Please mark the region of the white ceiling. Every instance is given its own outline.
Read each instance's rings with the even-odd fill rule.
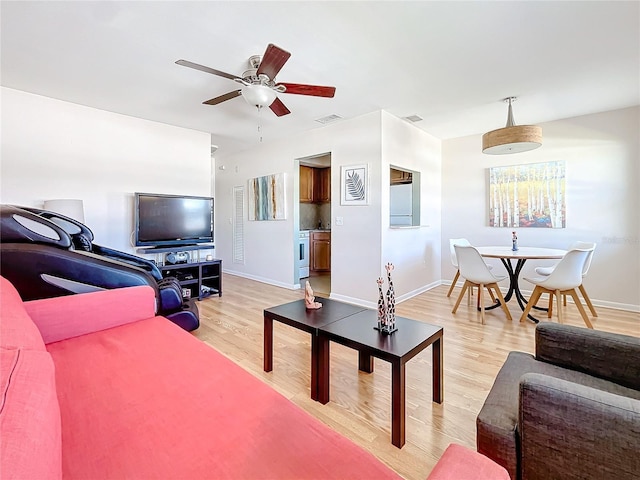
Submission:
[[[203,101],[239,88],[233,81],[174,64],[180,58],[241,76],[250,55],[261,54],[270,42],[293,54],[276,79],[285,82],[336,86],[334,99],[282,94],[278,95],[293,113],[279,118],[266,108],[261,113],[263,141],[291,136],[300,131],[323,127],[315,119],[335,114],[347,119],[381,109],[399,117],[417,115],[425,119],[414,125],[441,139],[477,134],[505,126],[507,109],[501,98],[518,96],[514,109],[515,124],[530,124],[638,105],[640,101],[640,1],[581,1],[483,1],[305,2],[237,1],[61,2],[1,1],[1,82],[4,86],[88,106],[210,133],[221,154],[246,148],[258,142],[258,112],[240,97],[216,106],[202,105]]]

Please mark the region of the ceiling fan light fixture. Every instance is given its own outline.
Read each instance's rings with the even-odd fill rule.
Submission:
[[[246,102],[253,106],[260,107],[265,107],[271,105],[277,96],[275,91],[269,87],[262,85],[246,85],[241,89],[242,95]]]
[[[482,138],[482,152],[486,154],[495,154],[493,155],[519,153],[536,149],[542,145],[542,128],[534,125],[515,125],[512,109],[512,102],[516,100],[516,97],[508,97],[503,100],[509,104],[507,122],[505,127],[485,133]]]

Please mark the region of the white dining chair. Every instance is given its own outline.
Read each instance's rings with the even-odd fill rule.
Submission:
[[[535,306],[542,295],[548,293],[550,297],[548,315],[551,318],[552,312],[553,296],[556,300],[559,323],[563,323],[563,315],[561,301],[561,295],[570,295],[573,299],[584,321],[588,328],[594,328],[586,314],[576,290],[582,284],[582,274],[585,263],[589,255],[592,250],[586,249],[573,249],[568,252],[560,261],[549,275],[531,278],[523,278],[527,281],[535,285],[533,292],[521,317],[519,322],[524,322],[531,309]]]
[[[502,294],[497,283],[507,278],[506,276],[495,276],[490,270],[477,250],[472,246],[464,246],[455,244],[454,247],[456,254],[460,274],[465,280],[464,284],[452,312],[455,314],[462,299],[468,288],[478,287],[478,303],[480,307],[481,319],[481,323],[485,325],[485,311],[483,299],[483,293],[485,287],[493,298],[493,291],[498,299],[503,310],[511,322],[512,318]]]
[[[471,243],[467,239],[463,238],[454,238],[449,240],[450,246],[450,257],[452,265],[456,268],[456,273],[447,294],[447,297],[450,297],[457,282],[460,276],[460,270],[459,272],[458,262],[454,245],[467,246],[471,246]],[[490,270],[494,267],[489,264],[486,264]],[[472,288],[470,293],[474,293]]]
[[[576,241],[570,246],[569,250],[578,249],[583,249],[590,250],[590,253],[585,263],[582,274],[583,282],[578,287],[593,317],[598,316],[596,311],[584,287],[584,280],[589,270],[596,245],[596,243],[590,242]],[[539,275],[544,276],[549,276],[556,266],[542,267],[535,268],[535,272]],[[563,305],[566,306],[566,295],[563,295]]]

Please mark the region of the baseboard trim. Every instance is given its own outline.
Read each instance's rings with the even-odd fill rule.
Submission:
[[[640,313],[640,305],[626,304],[622,303],[599,300],[591,298],[592,304],[596,307],[610,308],[613,309],[638,313]],[[453,281],[447,280],[441,280],[440,285],[450,286]],[[522,289],[521,291],[524,295],[529,296],[532,294],[532,290],[526,290]],[[568,297],[567,302],[573,303],[572,297]],[[505,293],[505,286],[501,284],[501,290]],[[464,282],[462,281],[457,282],[461,287]]]

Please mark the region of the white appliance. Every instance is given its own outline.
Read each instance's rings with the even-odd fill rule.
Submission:
[[[298,246],[299,254],[299,278],[304,278],[309,277],[309,245],[310,231],[299,231],[299,242]]]
[[[412,201],[412,184],[401,184],[399,185],[391,185],[390,190],[390,225],[395,226],[404,226],[413,224]]]

